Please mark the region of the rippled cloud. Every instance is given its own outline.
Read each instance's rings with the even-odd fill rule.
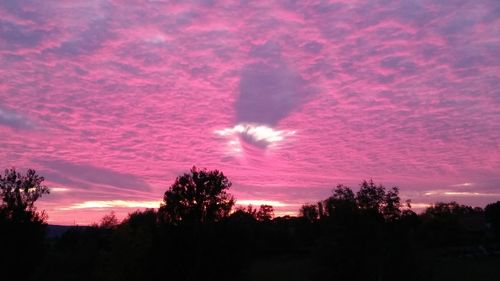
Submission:
[[[232,192],[241,200],[265,200],[282,203],[281,212],[297,212],[297,204],[316,201],[329,195],[333,186],[340,182],[355,187],[361,180],[370,178],[390,186],[399,184],[403,196],[428,205],[451,191],[465,203],[483,205],[492,200],[494,196],[465,196],[460,193],[498,194],[500,177],[500,59],[499,2],[492,0],[466,1],[280,1],[276,2],[186,1],[178,2],[148,1],[132,2],[122,5],[114,1],[74,1],[70,2],[0,1],[0,157],[8,167],[35,168],[46,177],[49,185],[70,191],[53,193],[43,198],[40,206],[47,209],[52,222],[72,223],[72,217],[84,217],[87,223],[96,220],[111,208],[59,210],[87,202],[157,202],[176,176],[194,166],[222,169],[233,182]],[[432,196],[423,193],[440,191]]]

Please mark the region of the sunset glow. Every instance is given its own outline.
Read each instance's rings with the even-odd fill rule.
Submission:
[[[61,210],[86,209],[112,208],[157,208],[161,205],[159,201],[135,201],[113,200],[107,201],[86,201],[79,203],[66,207],[61,208]]]

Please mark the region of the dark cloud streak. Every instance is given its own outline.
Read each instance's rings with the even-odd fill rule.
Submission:
[[[110,169],[87,164],[75,163],[60,159],[54,160],[37,159],[33,161],[55,172],[53,180],[65,184],[71,185],[76,183],[80,186],[77,187],[87,187],[93,184],[106,185],[123,189],[130,189],[146,191],[150,189],[150,186],[143,180],[136,176],[129,174],[115,171]],[[82,181],[85,184],[81,184]]]

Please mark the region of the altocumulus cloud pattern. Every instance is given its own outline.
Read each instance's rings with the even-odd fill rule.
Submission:
[[[221,169],[233,182],[232,193],[243,202],[274,202],[278,214],[295,213],[299,204],[324,198],[336,183],[354,184],[365,178],[402,187],[404,197],[410,197],[420,206],[441,199],[481,205],[500,193],[500,55],[500,2],[495,0],[460,1],[207,1],[129,1],[125,4],[114,1],[0,1],[0,157],[6,165],[35,168],[46,177],[54,192],[42,200],[40,207],[46,209],[53,223],[93,222],[114,207],[120,214],[157,203],[163,192],[176,176],[194,165]]]

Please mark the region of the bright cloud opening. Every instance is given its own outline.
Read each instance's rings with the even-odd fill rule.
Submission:
[[[248,137],[255,142],[264,142],[268,144],[274,143],[282,141],[287,137],[295,134],[295,131],[289,130],[276,130],[268,126],[259,124],[244,123],[242,124],[238,124],[231,128],[227,128],[220,130],[216,130],[215,133],[221,136],[231,136],[238,135]],[[230,143],[235,141],[233,139]]]

